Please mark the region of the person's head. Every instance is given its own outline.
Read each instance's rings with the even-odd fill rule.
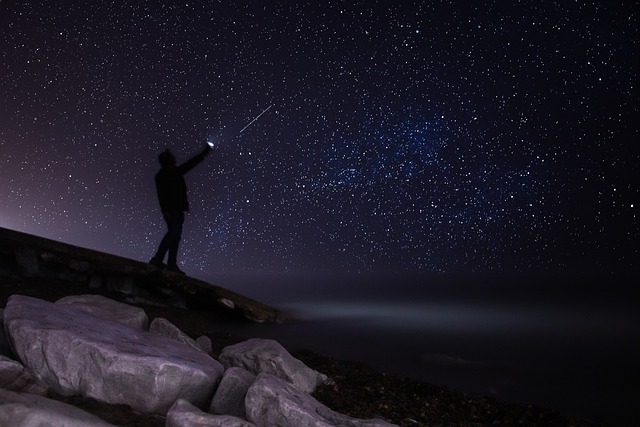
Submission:
[[[167,149],[158,155],[158,159],[160,163],[163,168],[167,167],[171,167],[175,166],[176,162],[176,160],[172,153]]]

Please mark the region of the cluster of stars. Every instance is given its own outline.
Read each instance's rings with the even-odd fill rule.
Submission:
[[[504,2],[465,3],[431,2],[290,2],[256,3],[210,2],[103,4],[60,2],[52,3],[0,2],[0,181],[0,225],[87,247],[144,260],[151,257],[164,231],[153,184],[158,152],[170,147],[182,162],[215,139],[215,153],[187,176],[192,209],[186,224],[181,257],[185,270],[194,273],[315,270],[448,272],[473,271],[574,271],[634,272],[638,266],[637,176],[639,155],[633,143],[638,137],[638,12],[636,4]],[[246,127],[262,111],[260,119]]]

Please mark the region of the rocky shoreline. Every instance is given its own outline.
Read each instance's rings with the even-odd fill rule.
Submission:
[[[52,302],[30,296],[10,295],[0,315],[4,332],[0,338],[0,396],[0,425],[30,426],[37,425],[61,425],[95,427],[113,425],[80,409],[42,396],[49,392],[64,396],[82,396],[110,405],[127,405],[136,412],[164,417],[166,427],[215,426],[261,427],[272,426],[315,426],[390,427],[394,425],[382,419],[357,419],[333,410],[311,396],[319,384],[329,383],[327,376],[307,366],[274,340],[255,338],[224,347],[217,357],[212,357],[213,349],[211,339],[205,335],[192,339],[166,318],[155,317],[151,322],[143,309],[96,294],[68,296]]]
[[[380,372],[361,363],[337,360],[299,349],[290,349],[292,355],[312,369],[327,375],[328,380],[316,388],[311,395],[319,402],[334,411],[356,419],[382,419],[401,426],[446,426],[519,425],[560,426],[589,426],[587,422],[567,418],[553,411],[535,407],[503,403],[490,398],[472,398],[456,391],[407,378],[400,378]],[[151,321],[161,318],[167,319],[192,338],[204,336],[211,340],[211,356],[219,358],[224,348],[251,338],[234,336],[225,331],[225,323],[237,320],[203,311],[181,309],[172,307],[142,306]],[[150,427],[167,425],[167,417],[156,414],[147,414],[123,404],[107,404],[88,397],[77,396],[63,396],[53,391],[47,391],[46,397],[71,404],[113,425]],[[28,295],[50,301],[55,301],[65,296],[76,294],[83,289],[73,282],[45,283],[41,280],[15,279],[4,279],[0,289],[0,305],[4,307],[10,295],[17,294]]]

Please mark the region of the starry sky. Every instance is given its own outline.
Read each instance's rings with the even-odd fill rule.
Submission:
[[[509,272],[638,273],[639,133],[639,2],[502,1],[170,1],[100,2],[60,0],[44,2],[1,0],[0,5],[0,226],[144,261],[152,257],[165,229],[152,180],[159,167],[156,154],[170,147],[180,163],[200,151],[208,140],[216,144],[211,156],[186,176],[191,207],[185,226],[179,261],[188,274],[250,272],[305,272],[314,271],[446,273]]]

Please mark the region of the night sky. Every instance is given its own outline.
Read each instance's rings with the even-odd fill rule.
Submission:
[[[179,261],[188,274],[252,272],[373,272],[456,273],[505,272],[638,273],[639,135],[639,2],[516,1],[512,2],[435,1],[431,2],[157,1],[101,2],[65,1],[0,1],[0,226],[144,261],[150,260],[165,230],[154,187],[158,153],[169,147],[181,163],[202,149],[207,140],[216,143],[212,155],[187,175],[191,212],[187,217]]]

